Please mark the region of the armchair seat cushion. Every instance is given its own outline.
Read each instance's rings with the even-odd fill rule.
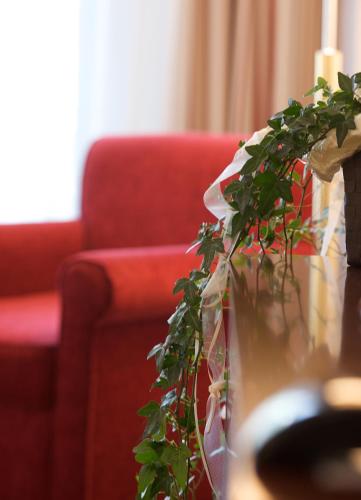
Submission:
[[[25,410],[46,409],[53,406],[54,392],[54,382],[57,348],[60,326],[60,307],[59,298],[56,292],[47,292],[0,298],[0,399],[2,407],[27,409]]]

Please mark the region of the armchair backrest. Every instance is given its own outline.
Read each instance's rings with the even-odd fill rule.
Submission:
[[[99,140],[92,147],[87,157],[83,182],[82,213],[87,248],[107,248],[149,246],[169,244],[189,243],[195,238],[199,224],[203,221],[211,221],[212,217],[203,206],[203,193],[209,185],[232,160],[237,149],[240,135],[227,135],[186,134],[169,136],[116,137]]]

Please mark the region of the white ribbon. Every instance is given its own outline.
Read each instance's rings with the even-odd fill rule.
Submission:
[[[329,200],[327,223],[322,241],[322,245],[320,255],[322,256],[326,256],[337,227],[341,224],[341,217],[343,213],[344,205],[344,184],[341,172],[337,172],[332,182]],[[340,251],[342,254],[345,250],[344,245],[344,241],[341,242],[341,238],[339,238],[341,246]]]
[[[324,139],[315,144],[308,157],[307,164],[321,181],[332,182],[331,185],[327,222],[322,242],[321,255],[326,256],[342,214],[344,203],[344,186],[340,170],[342,163],[348,158],[354,155],[357,151],[361,150],[361,113],[354,117],[356,129],[349,130],[341,148],[337,146],[336,130],[332,129]]]
[[[236,174],[239,173],[244,165],[251,157],[247,152],[245,148],[249,146],[259,144],[266,135],[272,130],[269,126],[254,133],[252,136],[236,153],[232,163],[227,166],[206,191],[203,198],[206,208],[219,220],[224,220],[231,210],[231,208],[225,199],[221,190],[221,183]]]
[[[320,179],[330,183],[335,173],[339,171],[343,162],[361,149],[361,114],[359,114],[354,117],[356,129],[352,130],[349,130],[345,139],[340,149],[337,145],[336,129],[331,129],[324,139],[316,143],[309,154],[307,164],[316,174]]]

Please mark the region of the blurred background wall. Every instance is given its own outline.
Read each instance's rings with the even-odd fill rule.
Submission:
[[[314,53],[320,47],[322,0],[31,0],[14,0],[0,3],[0,223],[67,219],[76,217],[79,211],[79,191],[84,156],[91,142],[101,136],[112,134],[164,133],[194,130],[217,132],[227,131],[250,132],[262,127],[270,115],[286,106],[288,97],[302,100],[303,92],[313,85]],[[340,0],[339,21],[339,46],[344,52],[345,70],[350,73],[361,70],[361,52],[357,41],[361,12],[361,2],[357,0]]]

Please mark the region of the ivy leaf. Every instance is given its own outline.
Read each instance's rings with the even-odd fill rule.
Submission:
[[[323,90],[324,97],[330,94],[330,89],[328,83],[324,78],[319,76],[317,79],[317,84],[304,94],[304,96],[308,96],[312,95],[321,90]]]
[[[137,411],[137,413],[139,416],[150,417],[155,411],[159,411],[159,405],[158,403],[154,401],[151,401]]]
[[[174,388],[165,395],[162,399],[161,408],[163,409],[170,406],[176,402],[177,400],[177,392],[176,388]]]
[[[250,190],[242,190],[237,193],[235,199],[240,213],[243,213],[249,203],[251,199],[251,194]]]
[[[162,370],[160,374],[152,386],[163,389],[167,389],[173,386],[178,382],[181,372],[182,368],[179,362],[175,364]],[[153,437],[155,437],[160,440],[162,436],[160,432],[155,435],[153,433]],[[161,426],[160,431],[164,430]],[[164,424],[164,420],[160,423]],[[161,412],[163,411],[161,408]]]
[[[163,345],[164,344],[160,343],[156,345],[149,351],[149,352],[147,356],[147,360],[148,360],[154,356],[163,349]]]
[[[337,144],[339,148],[341,147],[346,137],[348,132],[348,128],[346,123],[342,122],[337,125],[336,130]]]
[[[302,108],[302,106],[300,102],[295,100],[296,99],[290,98],[288,100],[288,104],[289,108],[295,107],[300,108]]]
[[[187,459],[191,457],[191,452],[185,444],[181,444],[179,450],[178,457],[178,461],[173,464],[173,468],[177,481],[181,485],[182,489],[186,486],[187,473],[188,463]]]
[[[152,401],[143,407],[138,411],[138,415],[147,417],[147,424],[146,424],[143,436],[146,437],[152,436],[154,440],[159,440],[163,439],[165,431],[165,415],[163,409],[161,409],[158,403]]]
[[[195,431],[195,422],[194,407],[192,406],[190,406],[185,409],[185,413],[186,427],[188,431],[189,435],[190,434]]]
[[[328,87],[328,83],[322,76],[318,76],[317,80],[317,84],[320,88],[324,88]]]
[[[246,162],[241,170],[241,175],[248,175],[252,173],[258,169],[266,158],[267,158],[268,154],[264,147],[260,143],[255,145],[251,145],[246,147],[246,151],[251,155],[251,158]]]
[[[191,455],[191,451],[189,449],[185,444],[181,444],[178,448],[175,445],[171,445],[166,448],[162,454],[161,459],[163,462],[171,466],[175,477],[180,488],[184,489],[186,485],[188,469],[188,459]]]
[[[350,95],[348,92],[341,90],[334,92],[333,96],[333,100],[338,104],[342,106],[342,105],[346,104],[348,99],[349,99]],[[331,110],[330,109],[328,114],[333,115],[337,113],[339,117],[339,120],[342,121],[344,117],[343,118],[343,114],[339,112],[339,111],[335,106],[335,109]]]
[[[156,362],[156,367],[158,371],[160,373],[163,367],[163,364],[166,353],[166,350],[163,345],[163,347],[160,351],[159,350],[155,356]]]
[[[298,244],[301,239],[302,236],[300,232],[299,231],[295,231],[294,233],[293,231],[293,237],[291,241],[292,243],[292,248],[296,248]]]
[[[161,371],[160,375],[158,376],[156,380],[153,384],[152,387],[164,389],[166,389],[172,385],[170,384],[166,374],[164,371]]]
[[[232,229],[231,232],[232,237],[236,236],[239,233],[247,229],[247,223],[248,223],[255,218],[257,214],[256,210],[252,207],[248,205],[243,213],[237,213],[233,216],[231,226]]]
[[[231,195],[236,192],[242,189],[243,189],[243,184],[238,180],[233,180],[224,190],[224,195]]]
[[[252,232],[252,234],[247,236],[244,241],[244,244],[249,248],[251,248],[253,244],[254,239],[254,235]]]
[[[243,175],[247,175],[252,173],[257,170],[260,166],[263,160],[259,158],[255,157],[251,157],[244,165],[241,170],[241,174]]]
[[[198,270],[193,270],[190,274],[191,280],[196,281],[200,281],[198,280],[204,279],[208,277],[208,274]]]
[[[302,224],[302,220],[301,217],[297,217],[299,218],[294,219],[287,224],[287,228],[290,229],[295,230],[299,228]]]
[[[263,152],[263,148],[258,144],[254,145],[252,145],[245,147],[246,152],[251,156],[253,157],[257,157],[261,156]]]
[[[179,379],[181,372],[181,367],[178,363],[164,370],[166,378],[168,383],[166,387],[170,387],[177,383]]]
[[[142,466],[139,473],[138,480],[138,493],[143,494],[140,498],[144,498],[144,495],[147,490],[153,483],[156,476],[156,470],[153,464],[147,464]]]
[[[341,72],[338,72],[338,82],[340,89],[346,91],[344,92],[352,93],[353,90],[352,85],[352,81],[350,77],[346,75]]]
[[[306,97],[310,96],[314,94],[319,90],[321,90],[316,87],[318,86],[313,86],[312,88],[307,91],[304,95],[304,97]]]
[[[301,181],[301,177],[299,173],[295,170],[294,170],[292,174],[292,178],[293,182],[300,183]]]
[[[268,125],[273,129],[277,131],[281,130],[282,122],[283,121],[279,118],[275,118],[273,119],[269,119],[267,122]]]
[[[266,151],[268,157],[269,153],[274,152],[277,148],[277,143],[275,140],[275,135],[273,131],[271,131],[262,139],[261,143],[260,143],[266,155]],[[271,119],[279,120],[281,125],[282,118],[278,118],[275,116]]]
[[[291,188],[291,184],[288,180],[284,179],[278,181],[277,186],[279,190],[280,195],[284,200],[288,202],[292,202],[293,198]]]
[[[244,213],[237,213],[233,216],[231,226],[231,236],[234,237],[239,233],[243,231],[244,230],[248,219],[248,214],[246,210]]]
[[[254,183],[259,187],[269,187],[273,185],[277,182],[278,178],[277,175],[272,172],[268,171],[267,171],[257,175],[254,179]]]
[[[285,117],[297,117],[299,116],[302,109],[303,109],[301,104],[299,102],[292,99],[289,99],[288,103],[289,105],[285,110],[284,108],[283,113]]]
[[[264,243],[266,246],[267,247],[271,246],[275,240],[276,235],[274,231],[272,230],[268,230],[268,232],[264,240]]]
[[[193,282],[189,280],[185,287],[184,288],[184,293],[186,301],[192,304],[193,304],[199,299],[197,286]]]
[[[174,444],[168,444],[162,453],[161,457],[161,461],[165,464],[170,465],[176,460],[177,460],[178,456],[177,446]]]
[[[216,238],[212,240],[212,244],[214,247],[216,252],[219,253],[224,253],[225,251],[222,239],[220,238]]]
[[[208,238],[203,241],[197,251],[197,255],[204,255],[204,260],[202,264],[202,269],[209,269],[215,257],[216,253],[224,253],[224,247],[223,242],[221,238]]]
[[[183,290],[184,292],[184,296],[187,302],[194,304],[195,302],[198,298],[198,289],[196,284],[191,280],[187,278],[182,278],[178,280],[177,280],[176,284],[173,290],[174,295],[175,294]]]
[[[177,280],[173,290],[173,294],[176,294],[183,290],[186,285],[188,281],[188,279],[186,278],[181,278]]]
[[[177,307],[176,311],[169,317],[167,321],[170,326],[173,327],[178,327],[182,322],[184,316],[187,310],[187,304],[183,302],[181,302]]]
[[[233,217],[232,219],[231,226],[231,234],[232,238],[234,237],[240,232],[244,229],[246,220],[244,216],[240,213],[236,213]]]
[[[275,184],[271,187],[263,188],[260,194],[260,201],[259,205],[260,213],[263,214],[267,213],[273,208],[274,202],[278,199],[279,195],[279,191],[276,186],[276,184]]]
[[[164,358],[162,365],[162,369],[169,368],[175,365],[178,361],[178,360],[177,356],[171,354],[167,354]]]
[[[162,499],[164,494],[166,495],[171,495],[171,488],[173,481],[169,473],[168,467],[164,466],[157,467],[157,475],[155,479],[150,492],[151,494],[149,500],[154,500],[155,498],[159,498],[158,493],[162,493]],[[174,496],[171,496],[172,500],[173,500]],[[165,498],[170,498],[169,496]]]
[[[142,441],[138,446],[133,449],[133,451],[135,454],[135,459],[138,463],[145,464],[151,464],[159,460],[159,456],[157,452],[152,445],[152,441],[149,439]]]
[[[202,330],[202,326],[198,313],[194,308],[190,308],[186,316],[186,320],[189,325],[195,330],[199,332]]]

